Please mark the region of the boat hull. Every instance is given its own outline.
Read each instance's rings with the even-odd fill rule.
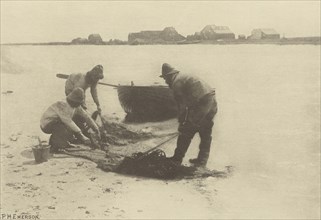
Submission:
[[[127,119],[135,119],[151,121],[156,120],[162,120],[171,118],[176,117],[178,112],[177,105],[174,99],[172,92],[169,87],[165,86],[118,86],[117,90],[120,103],[122,107],[127,114]]]

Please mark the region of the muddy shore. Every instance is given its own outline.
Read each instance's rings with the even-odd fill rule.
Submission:
[[[118,46],[113,47],[79,46],[1,46],[1,199],[0,214],[20,214],[38,215],[40,219],[240,219],[320,219],[320,46],[279,46],[269,45],[261,46],[251,45],[215,46],[186,45],[150,46],[146,45],[140,47]],[[42,133],[39,127],[40,116],[49,105],[64,98],[64,81],[55,77],[56,73],[83,72],[100,63],[107,69],[105,82],[123,85],[133,80],[136,85],[151,85],[156,81],[163,82],[158,76],[162,62],[171,62],[183,72],[196,73],[216,87],[219,110],[215,121],[210,159],[208,165],[210,169],[223,170],[225,166],[234,166],[233,176],[226,178],[202,178],[167,181],[122,175],[98,169],[96,163],[83,159],[62,155],[52,158],[47,163],[35,164],[31,152],[31,147],[39,142],[33,136],[40,136],[41,140],[48,140],[49,136]],[[103,114],[122,123],[125,115],[119,103],[116,90],[108,87],[99,86]],[[177,128],[177,119],[173,119],[163,122],[125,124],[136,130],[155,133],[175,132]],[[196,134],[183,163],[189,166],[188,159],[193,158],[197,155],[199,138]],[[162,148],[169,157],[174,153],[175,140]],[[88,110],[92,112],[96,109],[87,90]],[[123,152],[130,153],[139,150],[134,147],[130,147]],[[148,147],[158,144],[159,139],[148,145]],[[228,61],[228,65],[221,65]]]

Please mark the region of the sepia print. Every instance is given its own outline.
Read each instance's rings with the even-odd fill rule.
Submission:
[[[62,1],[1,1],[1,190],[0,219],[320,219],[320,1]]]

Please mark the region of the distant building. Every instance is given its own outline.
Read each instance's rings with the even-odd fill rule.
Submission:
[[[238,39],[241,40],[246,40],[246,36],[242,34],[240,35],[238,35]]]
[[[228,28],[230,27],[224,26],[208,25],[203,28],[204,29],[200,32],[200,36],[202,40],[212,40],[229,39],[235,39],[235,34]]]
[[[110,45],[126,45],[127,43],[127,41],[123,41],[118,39],[111,39],[107,42],[105,42],[105,44]]]
[[[151,41],[156,40],[160,38],[160,35],[162,31],[140,31],[142,32],[134,33],[130,33],[128,36],[128,42],[130,43],[136,40],[139,41],[143,42],[144,40],[149,41]]]
[[[180,41],[185,40],[185,37],[181,35],[176,31],[174,27],[166,27],[160,34],[161,39],[165,40],[166,41]]]
[[[148,43],[154,43],[171,42],[175,42],[185,40],[185,37],[181,35],[172,27],[166,27],[164,30],[160,31],[143,31],[136,33],[130,33],[128,36],[128,41],[130,44],[134,44],[139,43],[139,44]]]
[[[253,29],[250,36],[249,35],[249,39],[257,40],[262,39],[280,39],[280,34],[275,31],[274,29],[268,28],[265,28],[261,29]]]
[[[99,45],[104,44],[104,43],[100,35],[98,34],[91,34],[88,36],[88,40],[87,38],[83,38],[79,37],[72,40],[71,43],[72,44],[94,44]]]
[[[89,43],[87,38],[82,38],[78,37],[78,38],[72,40],[71,43],[72,44],[88,44]]]
[[[98,34],[91,34],[88,36],[88,40],[90,44],[103,44],[103,41],[100,35]]]
[[[187,38],[188,41],[200,41],[201,39],[201,33],[199,32],[195,32],[195,34],[193,35],[188,35]]]

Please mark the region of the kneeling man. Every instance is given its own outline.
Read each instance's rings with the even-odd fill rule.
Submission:
[[[57,152],[59,149],[68,147],[69,143],[75,140],[75,139],[79,141],[84,144],[89,145],[91,141],[82,133],[87,132],[81,130],[75,123],[73,120],[74,117],[80,117],[84,119],[89,127],[100,137],[99,128],[93,120],[85,111],[81,106],[84,101],[84,90],[80,88],[75,88],[66,98],[66,100],[56,102],[49,107],[44,113],[41,118],[40,122],[40,126],[42,131],[47,134],[51,134],[49,141],[49,143],[51,146],[51,152]]]

